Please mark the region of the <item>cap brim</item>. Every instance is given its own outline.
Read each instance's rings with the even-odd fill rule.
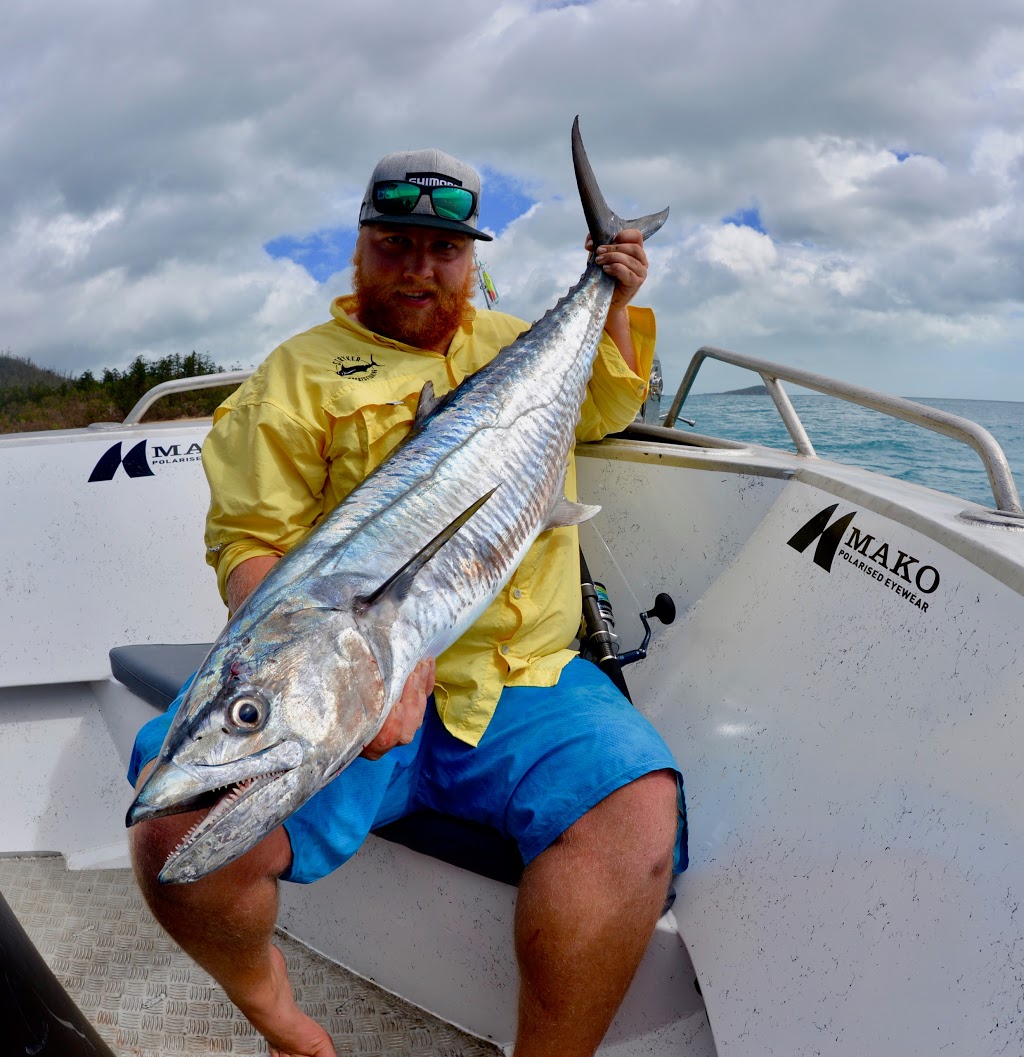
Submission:
[[[407,215],[397,216],[376,216],[361,221],[359,226],[368,225],[416,226],[447,230],[459,233],[478,240],[493,241],[493,236],[476,229],[463,222],[450,220],[432,215],[412,213]]]

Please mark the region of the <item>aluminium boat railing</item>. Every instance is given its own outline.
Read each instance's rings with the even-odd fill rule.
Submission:
[[[983,462],[996,504],[996,514],[1024,520],[1024,510],[1006,456],[993,436],[981,426],[965,418],[919,403],[811,372],[711,346],[702,346],[693,356],[665,418],[664,426],[673,428],[701,366],[708,358],[750,370],[759,374],[781,417],[799,454],[811,458],[818,457],[797,412],[781,384],[782,380],[900,419],[963,442],[975,450]]]
[[[713,359],[754,371],[758,374],[774,402],[799,454],[812,458],[818,457],[802,423],[780,382],[785,381],[904,420],[960,441],[972,447],[980,457],[987,472],[998,514],[1024,522],[1024,510],[1006,457],[995,438],[981,426],[969,420],[926,405],[825,376],[712,346],[702,346],[693,356],[664,420],[664,427],[673,429],[701,366],[706,359]],[[159,384],[145,394],[122,420],[125,425],[137,424],[156,401],[169,394],[199,389],[242,384],[251,374],[252,370],[236,370],[173,380]],[[647,425],[646,430],[659,433],[660,427]],[[734,442],[723,441],[721,446],[736,447]]]
[[[161,398],[171,394],[201,389],[242,384],[253,372],[249,370],[237,370],[175,379],[158,384],[145,393],[125,417],[122,424],[129,425],[138,424],[148,409]]]

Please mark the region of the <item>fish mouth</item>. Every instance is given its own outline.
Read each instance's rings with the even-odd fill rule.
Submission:
[[[227,864],[247,852],[283,820],[276,811],[267,812],[268,804],[279,808],[292,799],[288,794],[296,784],[294,771],[282,770],[242,779],[223,790],[211,809],[188,830],[168,857],[158,877],[160,884],[171,884],[195,881]]]
[[[147,820],[209,807],[208,811],[191,826],[167,859],[157,879],[163,884],[195,881],[244,855],[282,822],[317,789],[311,765],[302,766],[305,754],[299,741],[288,740],[249,756],[224,763],[211,764],[183,762],[163,757],[145,781],[127,814],[128,826]]]
[[[197,880],[243,855],[290,814],[303,799],[294,794],[306,784],[301,777],[304,752],[298,741],[284,741],[244,758],[217,764],[190,764],[163,757],[144,782],[127,814],[126,824],[131,827],[139,822],[209,807],[209,811],[191,827],[165,862],[158,879],[162,883],[176,883]]]
[[[161,758],[138,792],[126,815],[126,826],[131,827],[142,821],[214,806],[236,787],[253,779],[284,773],[300,765],[304,755],[302,747],[297,741],[287,740],[274,744],[266,749],[234,761],[214,764],[186,763],[167,757]]]

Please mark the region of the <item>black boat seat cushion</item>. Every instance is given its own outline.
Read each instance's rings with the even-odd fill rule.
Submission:
[[[486,826],[425,809],[374,830],[376,835],[459,867],[511,885],[518,885],[524,865],[515,841]],[[163,712],[167,709],[186,680],[206,658],[212,643],[198,644],[154,644],[121,646],[110,650],[111,669],[114,677],[140,698]]]
[[[150,644],[115,647],[109,651],[112,675],[137,696],[161,711],[166,711],[189,676],[196,671],[209,652],[212,643],[196,644]]]

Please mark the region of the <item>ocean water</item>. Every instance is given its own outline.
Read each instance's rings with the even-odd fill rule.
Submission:
[[[797,393],[787,386],[789,396],[818,455],[931,487],[992,508],[995,504],[982,461],[972,448],[961,442],[874,411],[817,394]],[[691,394],[680,414],[696,421],[694,432],[791,450],[796,450],[774,404],[767,395]],[[912,397],[917,402],[966,418],[986,428],[1001,446],[1008,459],[1018,490],[1024,493],[1024,403],[993,400],[966,400]],[[663,412],[672,400],[667,392],[662,399]],[[691,427],[677,423],[685,431]]]

